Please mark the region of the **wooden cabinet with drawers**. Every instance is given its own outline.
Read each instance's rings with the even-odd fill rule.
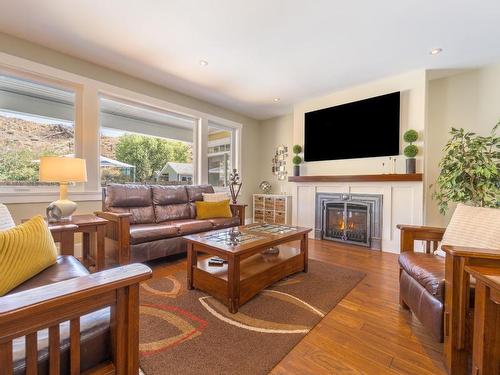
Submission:
[[[257,223],[263,223],[284,224],[291,225],[291,196],[266,194],[253,194],[253,221]]]

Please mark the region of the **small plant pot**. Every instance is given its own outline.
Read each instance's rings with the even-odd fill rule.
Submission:
[[[296,176],[300,176],[300,165],[294,165],[293,170],[293,175]]]
[[[407,158],[406,161],[406,173],[408,174],[412,174],[416,173],[416,159],[414,158]]]

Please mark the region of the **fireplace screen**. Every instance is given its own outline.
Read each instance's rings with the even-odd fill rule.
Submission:
[[[323,211],[323,238],[333,240],[370,246],[370,212],[369,205],[361,202],[340,201],[325,203]]]

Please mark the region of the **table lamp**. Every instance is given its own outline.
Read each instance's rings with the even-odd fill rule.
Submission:
[[[86,163],[85,159],[69,157],[56,157],[50,156],[48,157],[41,157],[40,161],[39,178],[40,182],[58,182],[60,185],[60,195],[59,199],[51,203],[47,209],[47,216],[49,221],[70,221],[72,215],[77,208],[77,204],[67,198],[68,192],[68,184],[72,182],[86,182],[87,178]]]

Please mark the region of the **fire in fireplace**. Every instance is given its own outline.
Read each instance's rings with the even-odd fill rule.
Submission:
[[[368,204],[348,201],[326,202],[323,209],[323,219],[324,227],[323,238],[333,240],[343,240],[341,241],[370,246],[370,208]]]

